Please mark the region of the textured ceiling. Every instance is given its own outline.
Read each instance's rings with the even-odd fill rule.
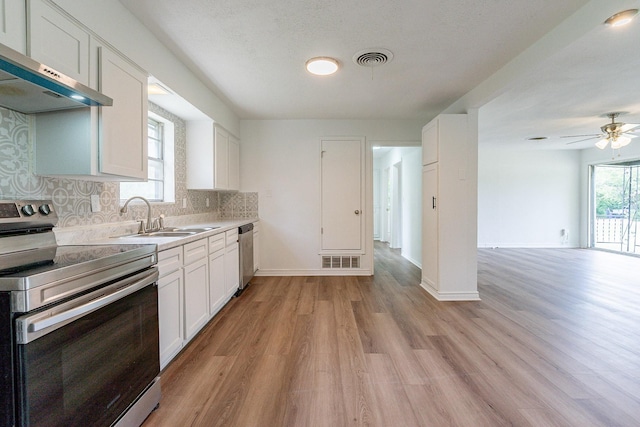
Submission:
[[[609,112],[624,112],[615,121],[627,123],[640,123],[640,19],[636,19],[628,26],[617,28],[598,24],[586,34],[565,48],[547,58],[527,74],[521,77],[515,86],[481,108],[480,133],[483,141],[507,146],[549,149],[581,149],[593,147],[597,139],[573,143],[585,138],[559,138],[562,136],[596,134],[600,133],[600,127],[611,120],[604,115]],[[604,2],[614,6],[617,11],[640,6],[639,2],[618,0],[614,2]],[[548,137],[544,141],[530,142],[528,137]]]
[[[494,92],[483,96],[487,99],[473,103],[480,108],[479,134],[480,144],[497,144],[518,149],[580,149],[592,147],[594,140],[566,145],[580,138],[559,138],[565,135],[597,134],[607,121],[606,112],[626,111],[617,121],[640,124],[640,19],[618,30],[601,24],[611,14],[629,8],[640,8],[640,0],[483,0],[274,0],[267,2],[252,0],[119,0],[130,10],[243,119],[418,119],[426,122],[473,89],[488,87]],[[368,48],[387,48],[395,55],[391,63],[366,69],[353,63],[353,54]],[[330,77],[310,76],[304,69],[305,60],[315,56],[332,56],[340,61],[340,72]],[[494,79],[527,54],[531,58],[515,77],[506,72],[504,81]],[[543,142],[530,142],[527,137],[547,136]]]
[[[253,0],[119,0],[135,15],[167,46],[244,119],[315,119],[332,118],[355,119],[430,119],[492,74],[584,4],[587,0],[485,0],[273,0],[268,2]],[[391,62],[380,67],[364,68],[353,63],[352,55],[367,48],[387,48],[395,55]],[[335,76],[313,77],[304,70],[305,60],[315,56],[332,56],[340,61],[340,70]]]

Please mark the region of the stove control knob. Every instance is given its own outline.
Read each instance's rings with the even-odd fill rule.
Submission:
[[[35,214],[36,213],[34,209],[33,205],[27,204],[22,207],[22,213],[27,216],[31,216]]]
[[[39,207],[39,211],[41,214],[46,216],[50,214],[51,212],[51,208],[49,204],[44,204]]]

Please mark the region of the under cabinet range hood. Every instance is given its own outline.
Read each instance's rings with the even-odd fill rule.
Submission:
[[[100,106],[110,106],[114,103],[111,98],[80,83],[71,78],[36,61],[12,49],[0,44],[0,106],[26,114],[30,114],[83,107]]]

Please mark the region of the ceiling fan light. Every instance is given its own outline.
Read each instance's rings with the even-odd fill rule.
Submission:
[[[306,67],[307,71],[313,74],[322,76],[334,74],[338,69],[338,61],[332,58],[328,57],[314,57],[316,58],[309,59],[306,63]]]
[[[607,138],[602,138],[594,145],[600,149],[604,149],[608,145],[609,139]]]
[[[608,18],[604,23],[613,27],[617,27],[625,25],[631,22],[635,17],[638,13],[639,9],[630,9],[615,14]]]
[[[620,136],[617,138],[617,142],[619,146],[619,147],[623,147],[627,145],[631,142],[631,138],[630,138],[626,136]]]

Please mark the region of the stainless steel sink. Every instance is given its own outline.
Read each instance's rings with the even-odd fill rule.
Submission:
[[[191,231],[197,233],[209,231],[214,229],[221,228],[219,227],[181,227],[179,228],[175,228],[174,231]]]
[[[197,233],[194,231],[155,231],[157,232],[152,232],[144,234],[139,235],[137,236],[144,237],[182,237],[192,235]]]
[[[142,238],[165,237],[184,237],[196,234],[196,232],[192,231],[158,231],[154,232],[140,234],[135,234],[120,236],[112,236],[115,238]]]
[[[120,236],[114,236],[114,238],[131,238],[138,237],[142,238],[165,237],[184,237],[212,230],[221,227],[196,227],[192,228],[188,227],[183,227],[179,228],[166,228],[161,230],[140,234],[135,234]]]

